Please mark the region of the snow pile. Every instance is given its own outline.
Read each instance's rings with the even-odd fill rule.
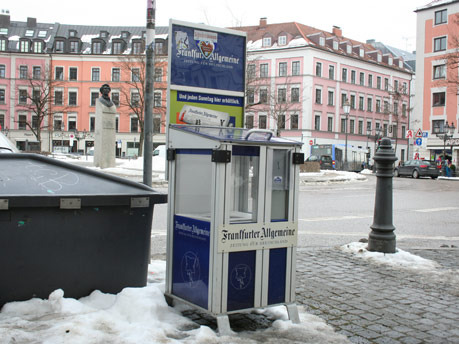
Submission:
[[[300,173],[300,183],[303,185],[313,182],[325,183],[342,182],[347,182],[364,181],[367,179],[365,176],[358,173],[345,171],[327,170],[322,170],[318,173],[310,172],[306,172]]]
[[[149,266],[148,285],[142,288],[126,288],[116,295],[95,291],[88,296],[78,300],[64,297],[64,292],[59,289],[51,293],[48,300],[34,299],[22,302],[7,303],[0,312],[0,343],[38,343],[56,344],[60,343],[77,344],[108,343],[138,344],[165,343],[278,343],[282,341],[308,343],[348,343],[346,337],[335,333],[324,321],[317,317],[300,311],[301,324],[292,324],[289,320],[284,306],[258,311],[275,320],[268,329],[241,332],[230,336],[220,336],[207,326],[200,326],[180,314],[180,310],[190,307],[180,303],[174,308],[167,306],[164,296],[165,261],[152,261]]]
[[[355,242],[340,247],[345,252],[353,253],[355,256],[370,260],[377,263],[389,265],[395,267],[399,267],[418,270],[435,270],[440,266],[435,261],[429,260],[399,249],[397,249],[395,254],[386,254],[379,252],[371,252],[367,250],[368,243]]]

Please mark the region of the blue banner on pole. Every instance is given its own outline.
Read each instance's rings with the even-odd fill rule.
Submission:
[[[177,85],[224,90],[240,92],[244,92],[245,74],[245,60],[246,38],[241,36],[178,25],[172,25],[171,49],[171,84]]]

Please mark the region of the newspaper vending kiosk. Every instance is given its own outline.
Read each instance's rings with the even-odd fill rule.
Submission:
[[[291,321],[299,322],[295,299],[295,281],[297,236],[299,165],[304,162],[304,155],[300,152],[302,143],[272,136],[272,132],[265,130],[250,130],[237,128],[170,125],[168,139],[169,192],[166,285],[166,298],[181,300],[216,317],[220,334],[231,331],[227,314],[276,305],[286,305]]]

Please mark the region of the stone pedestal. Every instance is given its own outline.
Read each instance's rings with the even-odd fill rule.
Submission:
[[[116,107],[115,105],[108,107],[101,103],[99,99],[96,102],[95,138],[94,151],[94,165],[97,167],[104,168],[115,167],[116,145]]]

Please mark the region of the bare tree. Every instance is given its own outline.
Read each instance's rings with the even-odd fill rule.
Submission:
[[[277,82],[272,82],[274,81],[271,77],[267,77],[267,71],[264,70],[264,64],[260,62],[258,58],[254,57],[248,64],[246,78],[246,101],[245,112],[261,112],[266,113],[268,118],[273,120],[275,126],[276,136],[280,136],[282,130],[286,128],[286,125],[291,118],[286,115],[292,111],[299,111],[302,100],[300,93],[300,87],[292,84],[292,76],[288,75],[287,70],[287,63],[282,73],[283,76],[277,78]]]
[[[18,102],[18,110],[30,113],[32,113],[31,119],[17,118],[16,122],[30,129],[39,143],[41,151],[41,143],[42,131],[49,128],[54,113],[65,111],[67,107],[63,106],[55,107],[54,104],[60,102],[63,98],[56,99],[55,89],[64,86],[64,81],[53,78],[52,68],[52,64],[41,65],[39,66],[34,66],[32,71],[19,71],[24,83],[16,83],[16,93],[15,97]]]
[[[397,150],[398,140],[399,139],[398,130],[400,123],[401,119],[408,118],[410,110],[408,101],[410,96],[407,93],[408,89],[407,89],[406,85],[396,85],[393,87],[389,87],[388,93],[392,101],[392,106],[388,105],[384,107],[384,114],[388,116],[390,122],[396,122],[398,125],[391,125],[388,129],[392,132],[392,136],[395,140],[395,151]]]

